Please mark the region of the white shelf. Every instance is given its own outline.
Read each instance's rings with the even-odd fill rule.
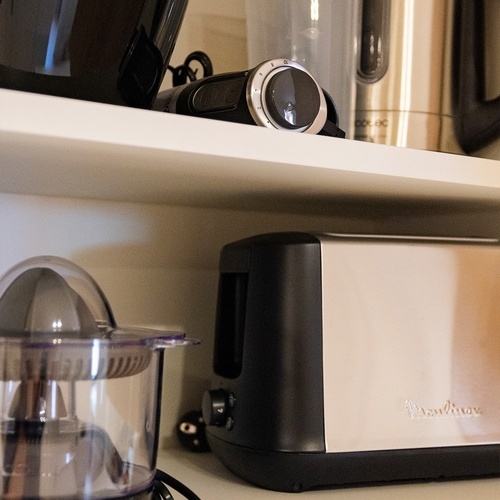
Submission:
[[[439,500],[443,499],[466,500],[471,498],[490,499],[500,498],[500,481],[496,478],[449,482],[436,482],[417,484],[405,484],[310,491],[300,493],[298,497],[288,493],[277,492],[261,489],[245,482],[234,475],[223,466],[212,453],[193,453],[183,449],[162,450],[158,457],[157,468],[164,471],[179,480],[195,492],[203,500],[237,499],[242,500],[276,500],[280,499],[317,500],[329,499],[342,500],[398,500],[402,498],[409,500]],[[173,496],[177,499],[176,492],[172,491]]]
[[[202,119],[0,89],[0,192],[44,195],[247,209],[307,211],[329,211],[337,201],[368,199],[412,202],[425,201],[492,204],[500,204],[500,165],[498,161],[371,144],[355,141],[281,132],[250,126]]]

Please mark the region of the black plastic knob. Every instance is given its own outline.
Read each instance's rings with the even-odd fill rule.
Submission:
[[[214,389],[214,390],[205,391],[202,402],[202,410],[203,418],[206,424],[206,425],[221,426],[226,426],[229,415],[228,413],[230,406],[230,394],[223,389]]]

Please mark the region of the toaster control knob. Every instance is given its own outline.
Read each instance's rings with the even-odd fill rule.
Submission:
[[[204,393],[202,404],[202,410],[203,418],[207,426],[208,425],[233,427],[228,425],[228,422],[232,422],[232,419],[229,415],[229,411],[234,405],[234,395],[222,389],[213,389],[215,390],[210,390]]]

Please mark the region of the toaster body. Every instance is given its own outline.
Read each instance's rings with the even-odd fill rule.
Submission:
[[[221,252],[212,387],[203,397],[203,415],[207,425],[207,436],[212,450],[229,469],[248,481],[265,488],[281,491],[300,491],[313,488],[396,481],[434,480],[500,475],[500,248],[497,240],[302,233],[269,233],[226,245]]]

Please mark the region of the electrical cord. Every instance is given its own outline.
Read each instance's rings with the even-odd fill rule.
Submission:
[[[172,83],[174,87],[197,80],[197,76],[198,68],[194,69],[191,67],[191,63],[195,62],[200,64],[203,70],[203,75],[201,77],[212,76],[213,70],[212,62],[207,54],[201,51],[196,51],[191,53],[185,58],[184,63],[176,67],[168,66],[168,70],[172,71]]]
[[[185,497],[188,500],[202,500],[194,492],[181,482],[163,471],[156,469],[155,479],[169,486]]]
[[[158,480],[155,479],[155,482],[153,488],[153,494],[152,498],[156,500],[174,500],[174,498],[171,494],[166,485]]]

